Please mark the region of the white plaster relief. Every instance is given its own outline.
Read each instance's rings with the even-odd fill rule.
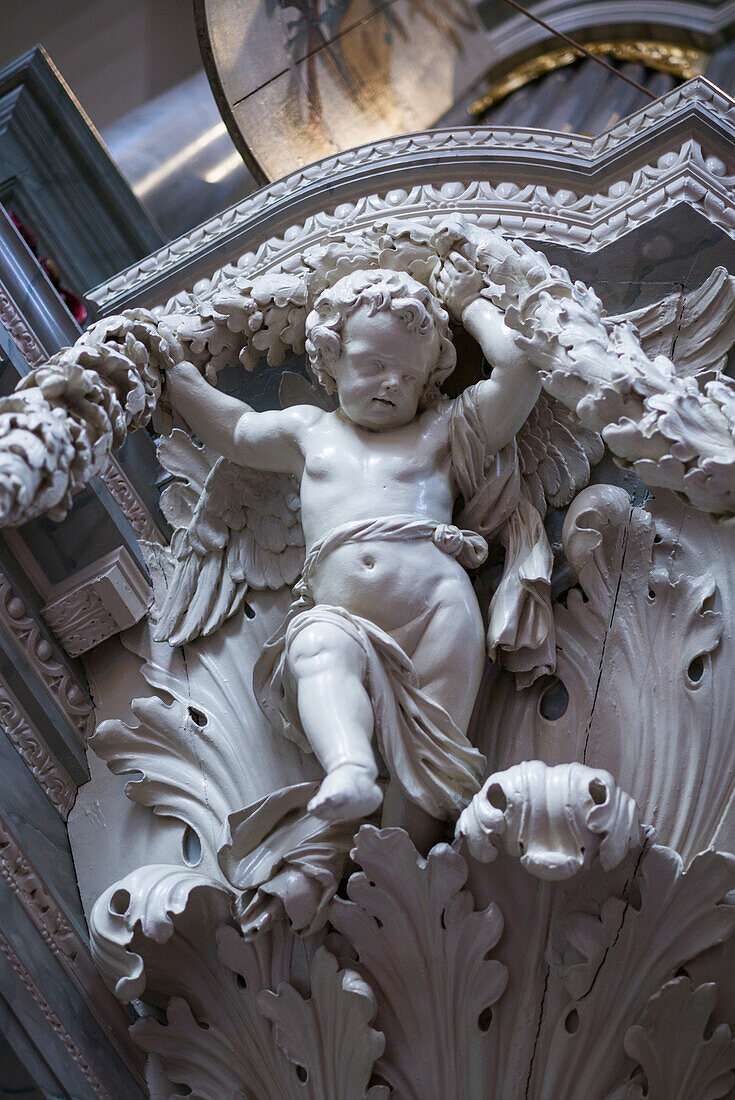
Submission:
[[[379,218],[404,216],[413,219],[459,210],[487,220],[488,227],[539,240],[547,240],[593,251],[678,202],[687,202],[731,235],[735,221],[731,189],[725,180],[732,172],[730,144],[717,138],[719,127],[729,132],[735,122],[732,101],[704,78],[697,77],[595,137],[508,128],[470,128],[454,131],[434,130],[359,147],[304,168],[272,184],[97,288],[90,295],[102,310],[175,269],[188,258],[224,239],[239,226],[250,227],[250,237],[257,233],[258,221],[298,198],[301,207],[306,191],[313,211],[305,222],[295,220],[281,238],[271,238],[190,287],[196,296],[209,296],[217,287],[241,274],[255,274],[274,267],[335,230],[357,229]],[[584,183],[555,190],[536,182],[547,166],[585,177],[593,172],[604,180],[601,191],[594,191]],[[397,182],[385,192],[334,202],[334,189],[364,191],[363,180],[378,171],[394,168]],[[432,181],[436,181],[436,165],[447,161],[445,182],[408,187],[399,179],[419,174],[423,166],[432,166]],[[630,173],[617,167],[641,159],[640,149],[650,137],[656,156]],[[451,162],[475,157],[469,181],[453,178]],[[172,297],[162,311],[167,314],[187,308],[189,290]],[[694,136],[682,139],[677,128],[686,119],[694,127]],[[504,160],[512,160],[514,174],[503,180]]]
[[[269,445],[280,464],[286,443],[248,437],[259,419],[241,407],[232,419],[201,379],[237,358],[248,368],[265,352],[272,367],[307,338],[306,318],[325,288],[338,286],[341,276],[408,270],[420,287],[403,279],[401,292],[411,308],[428,287],[483,344],[510,331],[509,363],[519,370],[504,395],[546,392],[523,427],[510,465],[525,504],[569,506],[561,547],[578,587],[542,621],[557,633],[537,683],[534,664],[487,679],[473,737],[492,759],[487,794],[498,785],[506,802],[490,815],[486,798],[465,812],[456,847],[434,842],[412,815],[408,757],[417,743],[400,740],[405,758],[359,760],[380,795],[388,778],[404,795],[404,804],[388,804],[380,829],[359,822],[382,812],[364,793],[321,785],[336,769],[313,739],[323,770],[282,737],[279,722],[266,720],[250,686],[263,644],[282,624],[300,562],[301,541],[286,539],[301,518],[306,549],[321,537],[309,531],[320,502],[301,478],[301,513],[284,478],[294,471],[281,465],[258,480],[176,435],[161,452],[176,479],[163,506],[177,531],[170,552],[155,547],[150,559],[160,637],[183,643],[178,648],[154,639],[150,624],[131,639],[154,694],[133,705],[138,725],[116,720],[101,725],[92,746],[122,776],[130,798],[183,824],[182,864],[142,866],[105,891],[92,912],[94,957],[120,996],[142,996],[165,1011],[165,1022],[147,1016],[134,1033],[145,1050],[158,1057],[170,1080],[211,1099],[250,1088],[256,1095],[344,1100],[346,1059],[356,1066],[355,1096],[405,1099],[569,1096],[573,1100],[643,1093],[668,1057],[672,996],[682,1033],[676,1039],[682,1075],[717,1097],[734,1085],[730,1036],[709,1004],[716,971],[683,985],[676,972],[734,932],[735,865],[731,856],[704,850],[727,821],[735,769],[722,766],[725,723],[714,721],[699,756],[685,734],[701,732],[715,661],[727,655],[729,582],[723,570],[700,568],[713,546],[725,546],[735,505],[732,382],[717,372],[727,351],[734,302],[730,277],[716,272],[700,293],[682,302],[681,363],[656,353],[671,302],[629,321],[604,317],[596,296],[523,244],[454,218],[435,225],[379,222],[363,233],[337,236],[301,255],[292,272],[226,284],[195,311],[161,320],[143,313],[107,321],[89,339],[103,378],[108,353],[115,369],[104,399],[121,429],[144,422],[167,369],[175,403],[216,445],[245,415],[240,439],[262,454]],[[413,425],[419,397],[393,421],[406,378],[377,395],[392,411],[381,410],[364,445],[389,489],[386,513],[361,517],[368,522],[396,516],[395,436]],[[364,315],[331,362],[311,353],[316,372],[337,389],[341,416],[361,430],[361,394],[344,389],[358,342],[377,348]],[[604,438],[621,461],[659,490],[652,511],[638,510],[617,486],[587,486]],[[478,529],[438,522],[418,534],[438,552],[479,551]],[[396,648],[364,649],[373,714],[390,726],[392,714],[379,710],[379,685],[393,678]],[[542,701],[559,678],[568,694],[569,724],[537,737]],[[308,419],[316,449],[305,457],[332,477],[326,453],[331,414],[312,405],[294,415]],[[455,803],[443,816],[452,821],[475,792],[464,782],[459,751],[441,780]],[[662,649],[649,697],[626,690],[645,653]],[[446,662],[482,659],[482,637],[451,650],[445,631],[440,648]],[[651,607],[684,624],[684,632],[663,643]],[[610,761],[591,756],[596,722],[607,721]],[[354,585],[337,598],[314,601],[354,617]],[[693,551],[672,543],[678,509],[687,517]],[[503,483],[480,448],[482,491]],[[408,567],[414,600],[427,588],[424,564]],[[397,448],[400,468],[420,456],[423,441]],[[334,524],[355,504],[342,493],[331,503]],[[662,845],[641,828],[656,808]],[[423,720],[432,710],[418,694],[404,696]],[[604,685],[605,658],[619,660],[608,696]],[[300,561],[286,572],[277,558],[297,547]],[[433,456],[416,476],[423,488],[436,472]],[[338,897],[350,845],[356,869]],[[354,458],[355,440],[333,449],[346,464]],[[464,695],[446,713],[472,705],[465,666]],[[681,784],[676,770],[686,751],[691,767]],[[650,719],[665,696],[666,723]],[[328,711],[333,730],[348,705]],[[79,348],[63,353],[73,375]],[[272,424],[290,423],[289,411],[271,414]],[[395,593],[367,616],[389,612]],[[360,502],[374,509],[376,497],[366,490]],[[103,432],[96,437],[100,454],[110,445]],[[706,1021],[712,1016],[717,1037],[713,1045]]]
[[[517,858],[525,869],[542,880],[557,881],[571,877],[599,856],[603,868],[608,871],[618,865],[631,848],[640,844],[642,837],[638,810],[630,796],[618,790],[610,773],[573,763],[550,768],[539,761],[529,761],[490,776],[458,819],[456,835],[466,840],[470,854],[481,862],[492,862],[502,850]]]
[[[150,603],[150,588],[129,551],[122,547],[70,577],[50,590],[48,600],[40,613],[70,656],[78,656],[113,635],[132,626],[144,616]]]

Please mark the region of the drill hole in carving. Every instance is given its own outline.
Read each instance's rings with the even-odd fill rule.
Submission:
[[[118,889],[112,896],[110,902],[110,910],[114,913],[121,916],[125,914],[131,903],[131,895],[126,889]]]
[[[565,1030],[570,1034],[576,1033],[579,1027],[579,1015],[577,1009],[572,1009],[567,1015],[564,1022]]]
[[[236,983],[239,989],[243,990],[247,990],[248,984],[245,978],[242,974],[238,973],[236,975]]]
[[[590,795],[595,805],[603,805],[607,798],[607,789],[604,783],[599,779],[593,779],[589,785],[589,789]]]
[[[186,826],[182,838],[182,852],[185,863],[190,867],[194,867],[200,862],[202,854],[201,843],[200,839],[196,831],[189,826]]]
[[[488,802],[495,808],[504,813],[507,808],[507,799],[500,785],[496,783],[492,783],[488,788],[486,795]]]
[[[539,714],[548,721],[555,721],[563,717],[567,710],[569,702],[569,693],[561,680],[555,677],[543,693],[539,702]]]
[[[309,1075],[307,1069],[301,1065],[296,1065],[296,1074],[298,1081],[302,1084],[306,1084],[309,1079]]]
[[[702,656],[697,656],[690,662],[687,672],[687,677],[692,684],[696,684],[701,680],[704,673],[704,661]]]
[[[196,708],[189,706],[188,708],[188,712],[191,719],[198,727],[202,728],[207,725],[208,720],[205,714]]]
[[[482,1032],[487,1033],[489,1030],[492,1023],[493,1015],[492,1008],[488,1005],[480,1014],[478,1018],[478,1026]]]

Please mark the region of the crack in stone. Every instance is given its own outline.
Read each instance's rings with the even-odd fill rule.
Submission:
[[[590,735],[603,674],[606,649],[616,612],[620,589],[625,570],[628,538],[634,506],[631,502],[627,524],[623,532],[621,561],[618,578],[607,628],[602,643],[597,677],[588,720],[585,732],[585,739],[581,762],[586,763]]]

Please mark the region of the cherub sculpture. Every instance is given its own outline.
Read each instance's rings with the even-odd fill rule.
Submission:
[[[488,649],[527,681],[554,668],[554,640],[549,588],[553,560],[531,481],[553,457],[516,444],[516,437],[539,400],[541,379],[518,347],[500,309],[480,294],[483,278],[457,254],[444,262],[437,289],[442,301],[411,276],[399,271],[359,270],[342,278],[320,294],[306,322],[306,351],[316,379],[339,400],[335,411],[305,405],[260,413],[209,385],[194,365],[184,362],[167,372],[173,406],[208,446],[223,456],[212,469],[191,523],[173,548],[178,562],[157,626],[157,637],[177,645],[212,632],[241,606],[247,586],[276,588],[295,581],[294,599],[284,626],[270,639],[255,671],[255,689],[264,712],[292,739],[315,754],[327,774],[307,811],[335,823],[370,817],[384,800],[376,746],[390,776],[409,800],[435,819],[454,819],[480,787],[485,760],[466,736]],[[477,340],[493,372],[451,401],[439,389],[456,365],[447,308]],[[490,607],[487,630],[468,572],[482,565],[496,536],[505,544],[505,566]]]

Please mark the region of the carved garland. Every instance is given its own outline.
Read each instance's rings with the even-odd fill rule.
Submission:
[[[662,119],[700,104],[726,126],[733,125],[733,101],[702,77],[680,87],[596,137],[496,127],[427,132],[388,139],[341,153],[298,171],[265,188],[195,229],[191,234],[168,245],[110,280],[91,294],[101,310],[116,297],[131,293],[140,283],[161,274],[239,227],[255,223],[269,208],[302,191],[328,185],[340,174],[356,171],[392,157],[436,160],[481,151],[518,154],[521,149],[536,162],[546,154],[573,167],[599,164],[603,158],[641,137]],[[629,184],[617,180],[607,195],[578,197],[582,206],[592,203],[607,211],[608,233],[595,232],[595,239],[612,239],[648,218],[670,198],[701,205],[709,220],[727,219],[726,231],[733,231],[732,203],[725,189],[713,202],[712,187],[726,171],[720,160],[712,164],[712,172],[707,169],[708,156],[696,142],[686,141],[682,150],[700,159],[708,184],[694,193],[687,180],[679,180],[668,164],[649,164]],[[592,236],[589,228],[584,237],[568,226],[566,205],[554,204],[548,188],[504,182],[494,188],[488,183],[467,185],[449,182],[444,187],[412,188],[409,201],[425,206],[440,206],[447,187],[452,192],[445,197],[455,206],[458,199],[476,200],[479,195],[495,196],[496,212],[503,215],[503,227],[518,233],[525,227],[536,236],[545,231],[547,223],[553,220],[553,239],[558,242],[563,233],[575,247]],[[361,210],[373,217],[386,217],[399,206],[406,208],[405,192],[397,190],[384,197],[368,196],[353,204],[341,204],[334,213],[321,213],[304,226],[291,226],[284,238],[299,252],[307,245],[305,230],[311,222],[320,235],[357,220]],[[197,284],[197,293],[215,288],[221,280],[253,269],[257,257],[250,252],[211,279]],[[651,204],[642,209],[643,196],[637,189],[647,176],[652,181]],[[666,158],[677,158],[678,150],[663,153]],[[258,263],[262,251],[274,248],[269,242],[258,252]],[[519,197],[517,209],[511,199]]]
[[[361,235],[342,235],[302,255],[302,274],[240,277],[207,300],[191,299],[190,312],[161,320],[146,310],[131,310],[93,325],[72,348],[61,351],[23,380],[15,394],[0,401],[0,523],[16,526],[45,511],[58,518],[68,510],[74,492],[106,467],[111,451],[122,444],[127,432],[147,423],[159,397],[164,369],[186,357],[211,377],[237,356],[249,370],[263,354],[271,366],[280,363],[287,351],[303,352],[305,316],[321,290],[352,269],[382,267],[407,269],[435,290],[444,255],[454,250],[462,252],[484,276],[485,294],[504,309],[521,345],[541,373],[545,388],[571,410],[585,428],[600,432],[619,463],[630,467],[646,482],[676,491],[696,507],[720,515],[735,511],[735,391],[719,377],[700,388],[696,380],[679,377],[670,359],[647,357],[631,324],[607,322],[599,298],[528,246],[455,217],[433,228],[402,222],[378,223]],[[0,615],[20,623],[23,611],[5,597]]]

